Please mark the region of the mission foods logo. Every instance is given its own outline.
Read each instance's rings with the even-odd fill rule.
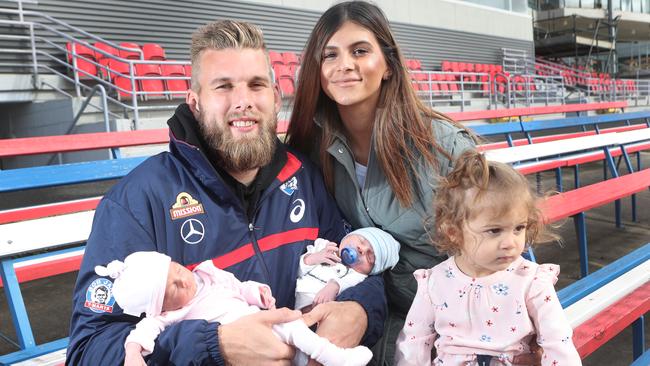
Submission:
[[[196,200],[192,198],[192,196],[185,192],[180,192],[177,196],[175,204],[173,204],[170,210],[171,219],[174,220],[190,216],[204,213],[203,205]]]

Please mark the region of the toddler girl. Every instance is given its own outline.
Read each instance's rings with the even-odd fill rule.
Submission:
[[[262,308],[274,308],[275,301],[268,286],[254,281],[240,282],[229,272],[216,268],[211,261],[204,261],[191,271],[185,267],[171,260],[169,256],[155,252],[135,252],[126,257],[124,262],[114,261],[105,266],[96,266],[95,271],[101,276],[109,276],[115,279],[112,287],[113,297],[127,315],[139,316],[144,312],[147,316],[141,320],[126,338],[125,345],[125,366],[146,365],[142,356],[153,352],[155,339],[167,326],[185,319],[205,319],[212,322],[229,323],[243,316],[257,312]],[[369,349],[361,346],[347,349],[340,348],[311,331],[301,319],[290,322],[273,325],[274,331],[283,341],[294,346],[324,365],[366,365],[372,356]],[[297,351],[293,364],[306,364],[309,359]]]
[[[536,205],[536,198],[524,177],[508,165],[487,161],[479,152],[467,151],[460,156],[453,170],[441,184],[437,193],[435,218],[438,250],[449,254],[450,258],[429,270],[419,270],[413,273],[418,283],[418,289],[397,342],[396,361],[398,365],[511,365],[514,356],[529,351],[529,343],[533,336],[543,350],[542,365],[563,366],[581,365],[581,360],[572,342],[572,330],[566,318],[553,287],[559,273],[559,266],[552,264],[537,264],[520,257],[526,246],[554,237],[543,232],[543,218]],[[435,344],[437,356],[431,363],[431,349]]]

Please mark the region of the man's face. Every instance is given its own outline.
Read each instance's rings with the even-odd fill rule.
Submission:
[[[95,298],[98,304],[105,304],[107,299],[107,291],[101,288],[98,288],[95,292]]]
[[[262,50],[248,49],[235,49],[209,50],[202,51],[199,61],[199,92],[190,91],[187,100],[198,118],[203,136],[211,148],[215,150],[222,166],[228,171],[240,172],[260,167],[269,163],[272,157],[275,145],[277,117],[281,104],[280,96],[270,76],[267,57]]]

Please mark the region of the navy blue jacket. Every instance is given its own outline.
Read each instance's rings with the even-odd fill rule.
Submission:
[[[75,288],[69,345],[66,365],[121,365],[124,359],[124,340],[140,319],[124,314],[110,293],[111,280],[94,274],[95,265],[105,265],[115,259],[121,260],[134,251],[159,251],[190,268],[211,258],[217,267],[231,271],[240,280],[253,280],[270,285],[279,307],[293,307],[300,255],[318,236],[338,242],[345,233],[346,225],[331,196],[327,193],[319,172],[308,160],[279,143],[273,161],[282,163],[275,178],[262,192],[250,221],[241,202],[206,158],[197,130],[197,123],[184,103],[170,120],[170,152],[150,157],[111,189],[98,206]],[[171,326],[162,332],[156,341],[154,352],[147,360],[149,364],[202,365],[223,364],[218,342],[217,323],[209,323],[204,320],[186,320]],[[368,328],[362,343],[369,346],[373,345],[382,333],[386,309],[383,282],[380,276],[370,276],[365,281],[339,295],[338,300],[353,300],[361,304],[368,316]]]

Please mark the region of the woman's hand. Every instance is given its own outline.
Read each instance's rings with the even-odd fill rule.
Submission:
[[[542,358],[543,352],[542,348],[537,344],[536,337],[533,337],[529,343],[530,353],[518,355],[513,358],[513,365],[528,366],[540,366]]]

